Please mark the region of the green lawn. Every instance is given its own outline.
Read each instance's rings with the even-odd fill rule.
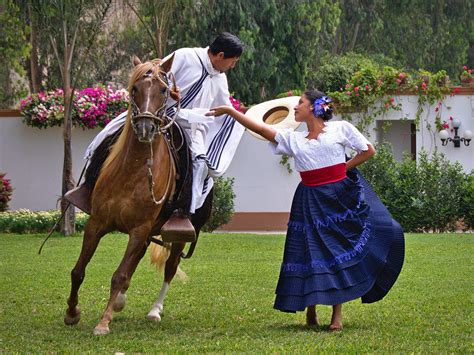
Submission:
[[[63,317],[70,285],[70,273],[79,253],[82,237],[54,237],[47,243],[42,255],[36,254],[44,235],[0,235],[0,352],[90,352],[94,353],[181,352],[268,352],[272,353],[331,352],[446,352],[465,353],[472,352],[472,315],[473,291],[472,262],[474,234],[406,234],[406,260],[401,276],[388,296],[378,303],[366,305],[354,300],[344,306],[344,331],[330,334],[326,329],[330,319],[330,307],[321,305],[319,315],[324,327],[315,330],[304,326],[304,313],[287,314],[273,310],[274,291],[283,249],[284,235],[202,234],[193,258],[181,262],[190,279],[185,283],[175,280],[165,301],[165,312],[161,323],[148,322],[146,316],[160,289],[162,277],[157,275],[146,256],[135,273],[128,295],[127,305],[123,312],[116,314],[109,335],[98,337],[91,334],[105,307],[111,276],[123,254],[128,237],[118,234],[105,236],[89,266],[79,295],[83,318],[76,327],[64,326]]]

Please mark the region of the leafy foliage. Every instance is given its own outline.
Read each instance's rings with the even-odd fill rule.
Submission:
[[[235,195],[233,191],[233,186],[234,178],[227,178],[219,177],[214,180],[214,193],[212,209],[210,218],[204,226],[202,231],[211,232],[215,230],[220,226],[230,222],[234,212],[234,201]]]
[[[460,207],[463,218],[463,221],[467,229],[474,229],[474,170],[472,170],[470,174],[469,174],[464,182],[464,185],[462,191],[463,194]]]
[[[25,209],[20,209],[20,210],[4,212],[0,213],[0,232],[7,233],[17,233],[21,234],[32,233],[45,233],[49,232],[59,218],[60,218],[61,212],[57,210],[45,211],[32,211]],[[76,214],[76,231],[79,232],[83,231],[86,223],[89,217],[87,214],[80,212]]]
[[[239,36],[247,46],[238,65],[229,72],[229,80],[232,88],[244,102],[253,103],[272,98],[284,89],[292,87],[304,87],[313,60],[316,56],[321,43],[328,40],[335,31],[339,14],[338,4],[326,0],[317,2],[306,0],[296,2],[291,0],[275,1],[257,1],[247,0],[221,1],[218,6],[211,6],[214,2],[210,0],[198,2],[187,0],[180,0],[177,6],[172,31],[170,31],[170,50],[181,47],[206,45],[211,42],[217,33],[224,31],[232,32]]]
[[[397,221],[401,224],[405,231],[411,232],[444,231],[452,231],[456,229],[458,221],[465,217],[467,227],[472,227],[472,204],[472,197],[474,173],[468,174],[464,173],[461,165],[457,162],[453,163],[446,159],[443,154],[435,152],[430,159],[425,151],[421,152],[417,162],[407,156],[400,162],[396,162],[388,145],[380,145],[374,158],[363,164],[360,168],[364,176],[371,184],[383,202]]]
[[[386,113],[390,110],[401,110],[400,105],[396,103],[392,95],[398,92],[405,92],[418,95],[418,107],[415,121],[418,125],[422,121],[425,104],[432,105],[438,101],[438,106],[441,106],[447,93],[450,92],[448,76],[444,70],[434,73],[423,70],[410,72],[384,64],[390,61],[383,57],[373,59],[355,53],[339,56],[324,56],[320,69],[313,74],[312,79],[315,87],[322,89],[329,96],[333,98],[336,112],[341,113],[343,118],[354,122],[359,129],[367,134],[366,129],[377,117]],[[425,120],[424,124],[431,130],[430,124]],[[440,118],[438,107],[436,120]],[[356,111],[357,115],[348,115]]]
[[[424,69],[432,71],[446,70],[452,78],[456,75],[460,66],[467,61],[474,34],[472,20],[473,2],[468,0],[461,0],[447,1],[442,0],[428,1],[423,0],[405,1],[394,1],[376,0],[368,1],[349,0],[340,2],[342,9],[342,16],[338,33],[336,53],[342,54],[348,51],[371,54],[382,54],[399,62],[402,66],[413,70]]]
[[[12,0],[2,1],[0,8],[0,79],[3,85],[0,85],[0,105],[7,107],[19,98],[26,94],[26,89],[19,79],[11,75],[13,70],[18,75],[23,76],[25,71],[22,65],[24,59],[28,56],[30,45],[27,39],[29,28],[24,26],[20,17],[20,7]]]

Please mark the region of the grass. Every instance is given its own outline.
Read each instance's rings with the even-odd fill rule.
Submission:
[[[472,352],[472,307],[473,295],[472,258],[474,236],[467,234],[406,234],[406,258],[403,271],[393,289],[384,300],[367,306],[353,300],[344,306],[344,331],[335,333],[328,332],[325,327],[314,329],[304,326],[304,313],[287,314],[273,310],[274,291],[283,249],[284,235],[202,234],[193,258],[181,262],[190,279],[186,282],[174,281],[165,301],[165,312],[161,323],[148,322],[146,316],[160,289],[162,277],[157,275],[146,256],[137,269],[128,293],[127,305],[123,312],[115,314],[110,335],[98,337],[91,334],[103,311],[108,297],[110,279],[123,254],[128,237],[120,234],[108,235],[102,241],[87,270],[87,275],[79,293],[82,318],[77,327],[64,326],[63,319],[70,283],[69,275],[80,251],[82,237],[54,237],[47,243],[42,255],[36,255],[44,235],[16,235],[0,234],[0,352],[90,352],[95,353],[180,352],[255,352],[259,353],[344,352],[446,352],[465,353]],[[318,311],[321,322],[327,327],[330,319],[330,306],[319,306]]]

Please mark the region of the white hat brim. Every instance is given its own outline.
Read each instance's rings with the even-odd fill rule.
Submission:
[[[299,103],[300,96],[291,96],[263,102],[252,107],[244,114],[248,117],[256,121],[265,123],[272,126],[275,130],[292,129],[297,129],[301,122],[295,122],[295,114],[294,107]],[[252,135],[260,139],[265,140],[263,137],[249,130]]]

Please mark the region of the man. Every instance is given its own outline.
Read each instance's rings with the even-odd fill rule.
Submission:
[[[213,185],[213,177],[218,177],[224,174],[232,159],[245,128],[237,123],[233,119],[226,115],[211,119],[204,114],[211,108],[221,105],[231,105],[227,79],[225,72],[235,67],[245,47],[238,37],[228,32],[220,33],[208,48],[183,48],[175,51],[171,70],[175,76],[176,84],[179,89],[181,109],[178,116],[177,121],[186,133],[190,145],[193,167],[192,198],[190,202],[189,211],[180,210],[175,212],[162,229],[162,237],[171,236],[181,233],[195,235],[194,229],[189,219],[189,214],[193,214],[203,203]],[[86,154],[86,159],[90,160],[95,150],[105,138],[116,132],[125,124],[126,112],[116,118],[100,132],[87,149]],[[84,197],[79,196],[82,188],[78,187],[64,196],[72,203],[80,206]],[[167,114],[172,117],[178,104],[170,98],[168,105]]]

